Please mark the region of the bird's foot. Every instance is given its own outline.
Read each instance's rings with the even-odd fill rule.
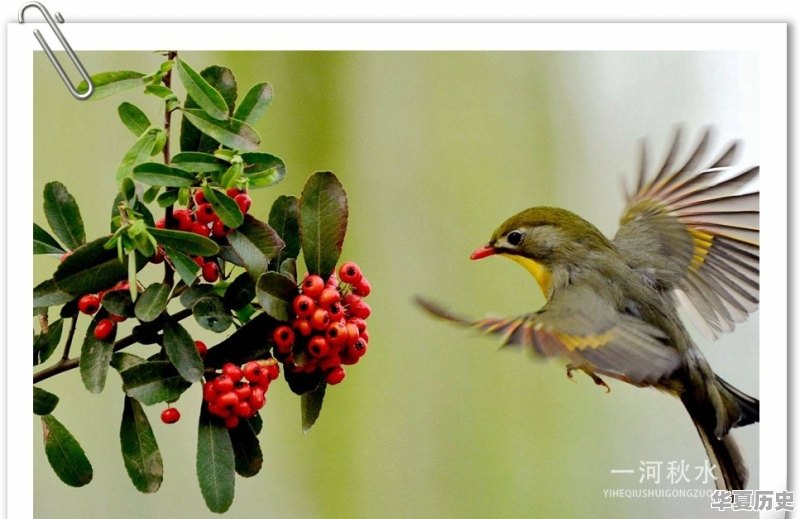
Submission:
[[[567,374],[568,379],[574,382],[577,382],[574,378],[573,372],[577,370],[583,371],[585,373],[593,380],[595,384],[603,387],[606,391],[606,393],[610,393],[611,389],[609,385],[600,377],[590,370],[585,367],[580,366],[576,366],[572,364],[568,364],[566,368]]]

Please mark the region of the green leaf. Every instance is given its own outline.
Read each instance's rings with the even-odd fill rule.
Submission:
[[[220,421],[213,418],[203,409],[200,414],[198,429],[198,435],[196,467],[200,489],[209,510],[216,513],[222,513],[228,510],[234,498],[235,472],[235,456],[228,430]]]
[[[107,288],[127,277],[126,265],[119,262],[116,250],[105,249],[104,244],[108,241],[109,235],[90,242],[76,249],[60,263],[54,274],[54,280],[57,287],[61,290],[76,296],[88,293],[94,293]],[[35,306],[43,306],[41,303]]]
[[[289,321],[294,316],[290,316],[292,300],[298,295],[298,290],[296,284],[285,276],[276,272],[266,272],[259,277],[256,286],[256,294],[263,310],[270,316],[279,321]]]
[[[74,198],[62,183],[54,181],[46,184],[44,188],[44,210],[46,218],[50,227],[57,237],[71,250],[85,244],[85,235],[83,223],[78,206]]]
[[[257,475],[261,468],[263,463],[263,457],[258,438],[254,429],[249,420],[240,420],[238,427],[228,430],[235,458],[235,472],[244,477],[251,477]]]
[[[186,308],[190,308],[200,299],[205,297],[214,295],[215,291],[214,286],[207,284],[197,284],[199,285],[190,286],[181,293],[180,300],[181,304]]]
[[[341,252],[347,225],[348,211],[346,194],[341,184],[332,172],[317,172],[309,178],[303,190],[300,202],[300,226],[301,244],[305,260],[309,273],[318,275],[327,279],[334,270]]]
[[[33,405],[34,413],[41,416],[51,414],[59,402],[58,396],[35,386],[33,388]]]
[[[200,326],[216,333],[220,333],[228,329],[233,323],[231,314],[229,310],[225,308],[221,298],[217,296],[210,296],[198,299],[192,307],[193,315]]]
[[[198,73],[182,60],[176,59],[176,66],[180,79],[186,89],[187,93],[197,104],[202,110],[215,119],[222,121],[227,120],[229,115],[227,105],[221,94]]]
[[[103,307],[111,314],[119,316],[130,317],[134,315],[133,311],[134,306],[129,293],[127,290],[121,290],[120,289],[107,291],[104,295],[101,301]]]
[[[232,248],[242,261],[248,272],[255,280],[267,269],[268,263],[273,258],[277,256],[284,247],[284,243],[273,229],[266,224],[247,214],[242,225],[232,231],[228,236],[228,240]]]
[[[54,417],[50,414],[41,417],[43,432],[45,452],[48,460],[55,473],[65,484],[75,487],[80,487],[89,483],[93,476],[93,469],[81,446],[68,430]]]
[[[157,442],[147,417],[138,401],[127,396],[126,395],[120,429],[120,442],[123,459],[126,469],[131,480],[137,490],[144,493],[154,493],[160,488],[163,478],[163,462]]]
[[[119,372],[120,372],[133,366],[148,362],[146,360],[136,355],[124,352],[117,352],[113,354],[111,361],[111,366],[115,368]]]
[[[192,109],[183,109],[184,117],[190,121],[198,130],[212,138],[221,144],[230,148],[250,151],[256,149],[260,142],[260,137],[256,131],[250,126],[243,122],[232,119],[225,121],[215,120],[203,111]]]
[[[164,99],[177,98],[173,90],[163,85],[159,84],[152,84],[145,87],[145,93]]]
[[[151,186],[145,190],[142,197],[142,201],[148,204],[153,202],[159,194],[160,186]]]
[[[224,363],[229,362],[240,365],[252,359],[266,358],[272,344],[264,338],[271,336],[272,330],[280,324],[264,313],[260,313],[237,330],[225,340],[214,346],[210,347],[205,358],[206,365],[215,368],[220,368]]]
[[[95,88],[92,95],[89,99],[94,101],[105,98],[123,91],[143,86],[149,81],[149,77],[141,73],[133,71],[115,71],[111,72],[103,72],[90,76]],[[81,81],[77,87],[78,92],[84,92],[88,89],[85,81]]]
[[[142,110],[136,106],[128,102],[122,102],[118,108],[118,113],[121,120],[126,127],[137,137],[139,137],[150,128],[151,124],[148,118]]]
[[[224,188],[230,188],[235,186],[240,180],[242,176],[243,172],[243,164],[240,162],[235,162],[226,170],[219,180],[219,184]]]
[[[132,176],[134,167],[139,164],[148,160],[151,155],[158,152],[157,147],[159,144],[159,134],[164,131],[154,128],[142,134],[126,153],[123,157],[120,164],[117,169],[116,178],[118,182],[124,178]]]
[[[201,71],[200,75],[222,95],[228,107],[228,112],[232,113],[237,95],[237,85],[233,73],[225,67],[211,66]],[[219,147],[219,143],[201,132],[190,122],[184,117],[181,124],[180,139],[180,149],[185,152],[193,151],[202,152],[211,152]],[[187,96],[184,107],[188,109],[197,108],[198,105],[191,96]]]
[[[301,396],[301,415],[303,432],[307,433],[317,420],[320,414],[325,394],[327,384],[323,382],[317,388],[312,391],[305,393]]]
[[[165,322],[163,328],[163,335],[164,349],[169,359],[183,378],[189,382],[196,382],[200,380],[203,374],[203,362],[195,346],[191,335],[178,322],[169,317]]]
[[[160,245],[183,253],[192,256],[215,256],[219,251],[219,247],[215,242],[208,238],[193,233],[181,231],[165,229],[160,229],[152,227],[147,229]]]
[[[188,285],[194,282],[201,267],[196,262],[186,255],[176,250],[170,248],[166,248],[166,252],[173,266],[183,282]]]
[[[107,378],[107,373],[113,353],[114,340],[116,329],[107,340],[100,340],[96,338],[93,333],[96,323],[93,321],[90,325],[84,339],[81,350],[81,355],[79,361],[79,369],[84,386],[92,393],[98,394],[102,392]]]
[[[212,189],[208,184],[203,187],[203,193],[207,201],[209,202],[222,223],[234,229],[243,224],[244,217],[236,201],[221,192]]]
[[[232,309],[239,309],[251,303],[255,296],[255,284],[248,273],[242,273],[233,280],[226,290],[223,299],[225,306]]]
[[[59,319],[50,324],[46,333],[39,333],[34,340],[34,366],[46,362],[54,352],[61,340],[63,329],[63,320]]]
[[[248,181],[248,186],[252,188],[259,188],[271,186],[281,181],[286,175],[286,168],[284,162],[279,158],[269,154],[257,152],[247,152],[240,155],[245,164],[245,177]]]
[[[156,198],[157,203],[160,207],[165,208],[176,203],[179,197],[179,191],[175,189],[167,189]]]
[[[49,279],[36,286],[33,290],[33,304],[34,308],[39,307],[48,307],[61,305],[73,300],[76,296],[60,290],[53,279]]]
[[[170,286],[164,283],[152,283],[147,288],[137,301],[134,310],[135,315],[141,322],[152,322],[165,310],[168,302],[171,289]]]
[[[172,164],[177,166],[186,171],[194,173],[212,173],[224,171],[228,166],[225,162],[219,159],[213,155],[208,153],[194,152],[183,152],[176,155],[172,158]]]
[[[190,186],[195,183],[196,179],[195,175],[187,171],[177,168],[154,162],[146,162],[133,167],[133,177],[136,181],[155,186],[178,187]]]
[[[120,371],[120,375],[123,381],[123,387],[127,395],[146,405],[152,405],[162,402],[177,400],[180,396],[191,384],[182,377],[171,362],[164,360],[148,361],[132,366]]]
[[[33,227],[33,254],[57,254],[62,255],[66,252],[60,245],[48,232],[34,222]]]
[[[295,258],[288,258],[280,264],[279,271],[282,274],[288,277],[295,283],[297,283],[297,266]]]
[[[270,83],[260,83],[253,86],[246,94],[242,100],[234,115],[234,119],[239,120],[251,125],[255,124],[263,115],[272,102],[273,96],[273,91]]]
[[[275,200],[270,210],[268,221],[270,227],[274,229],[286,245],[275,259],[275,264],[280,265],[286,258],[297,258],[300,250],[300,202],[298,198],[291,196],[282,195]]]

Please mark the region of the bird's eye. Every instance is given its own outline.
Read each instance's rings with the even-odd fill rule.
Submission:
[[[506,238],[509,244],[513,246],[518,246],[522,242],[524,237],[524,233],[516,230],[509,233]]]

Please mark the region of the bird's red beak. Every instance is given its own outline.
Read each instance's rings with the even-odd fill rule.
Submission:
[[[496,249],[488,244],[475,250],[470,256],[470,260],[476,260],[480,259],[496,254]]]

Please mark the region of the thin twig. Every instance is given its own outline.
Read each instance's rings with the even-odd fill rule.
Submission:
[[[69,357],[70,348],[73,341],[77,323],[77,315],[72,317],[64,350],[61,361],[66,361]]]

